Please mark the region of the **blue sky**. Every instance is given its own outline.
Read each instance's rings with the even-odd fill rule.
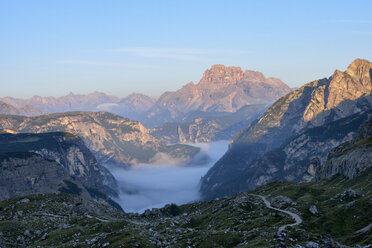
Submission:
[[[63,0],[1,0],[0,5],[0,76],[1,96],[28,97],[33,95],[50,96],[60,96],[70,93],[86,93],[97,91],[119,96],[125,96],[133,92],[138,92],[156,96],[168,90],[175,90],[190,81],[198,82],[205,70],[213,64],[222,64],[260,71],[267,76],[278,77],[291,86],[299,86],[311,80],[330,76],[335,69],[345,70],[347,66],[354,58],[364,58],[372,61],[372,1],[264,1],[189,1],[119,1],[109,0],[103,1]]]

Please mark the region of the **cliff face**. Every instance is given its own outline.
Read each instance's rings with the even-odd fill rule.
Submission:
[[[81,184],[81,183],[70,176],[67,170],[58,163],[47,159],[35,153],[21,152],[16,153],[0,153],[0,201],[10,198],[32,194],[41,194],[62,192],[76,194],[88,198],[90,198],[89,194]]]
[[[113,192],[117,191],[117,187],[116,182],[112,175],[105,169],[99,165],[95,157],[85,145],[81,138],[72,134],[68,133],[54,132],[56,133],[42,133],[36,134],[32,133],[16,134],[0,134],[0,149],[1,153],[14,152],[30,152],[41,155],[43,158],[56,162],[65,168],[69,176],[76,178],[83,186],[87,188],[103,190],[107,188],[108,192]]]
[[[158,125],[168,121],[179,121],[186,115],[194,111],[213,112],[234,112],[246,105],[257,104],[266,104],[271,103],[277,99],[290,91],[290,88],[280,80],[275,78],[265,78],[261,72],[247,71],[243,72],[240,67],[229,67],[221,65],[213,65],[211,69],[205,71],[204,75],[197,85],[191,82],[175,92],[167,92],[162,95],[148,114],[147,119],[143,121],[150,126]]]
[[[340,174],[350,179],[354,178],[372,166],[372,121],[370,120],[363,124],[354,137],[354,138],[332,149],[328,156],[327,161],[323,165],[318,167],[315,176],[317,181],[326,178],[330,178],[337,174]]]
[[[236,181],[250,181],[253,175],[248,172],[254,161],[262,158],[264,154],[278,148],[292,138],[310,128],[318,127],[331,122],[371,108],[372,106],[372,86],[371,77],[372,63],[368,61],[358,59],[353,62],[345,72],[336,71],[330,79],[324,79],[311,82],[279,99],[267,110],[259,120],[237,134],[233,139],[230,149],[209,171],[202,181],[201,192],[208,197],[215,197],[227,194],[236,193],[239,188]],[[261,172],[263,177],[265,173],[264,169],[259,169],[254,175],[254,177],[259,177]],[[272,164],[272,171],[277,170],[277,164]],[[272,180],[269,178],[265,178],[261,181],[266,182]],[[234,189],[226,191],[226,188]]]
[[[30,132],[34,133],[64,131],[72,133],[81,137],[87,145],[94,153],[100,163],[109,163],[131,165],[154,162],[160,154],[169,156],[169,159],[176,159],[185,163],[200,151],[198,148],[184,145],[177,148],[177,153],[172,151],[176,149],[174,146],[168,146],[158,139],[149,134],[149,132],[141,123],[109,113],[103,112],[68,112],[27,118],[27,117],[0,115],[0,127],[4,129],[9,129],[21,132]]]

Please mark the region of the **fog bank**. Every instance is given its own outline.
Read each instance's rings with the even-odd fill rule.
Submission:
[[[113,168],[109,169],[118,182],[120,189],[120,195],[117,201],[126,212],[137,212],[141,213],[147,209],[163,207],[166,204],[171,203],[182,204],[194,201],[199,199],[199,193],[198,193],[200,178],[205,175],[209,168],[226,152],[228,145],[228,141],[221,141],[217,142],[205,144],[192,144],[201,148],[201,154],[207,154],[210,158],[209,163],[202,165],[172,166],[159,164],[149,165],[129,169]]]

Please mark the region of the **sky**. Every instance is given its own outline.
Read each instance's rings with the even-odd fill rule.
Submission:
[[[229,66],[240,66],[243,70],[247,69],[261,71],[267,76],[277,77],[292,87],[299,86],[313,80],[330,76],[337,69],[344,70],[356,58],[364,58],[372,61],[372,1],[367,0],[307,1],[268,1],[264,0],[254,1],[217,1],[197,1],[189,0],[169,1],[61,0],[0,0],[0,97],[7,96],[26,98],[34,95],[47,96],[62,96],[70,92],[82,94],[99,91],[112,95],[124,97],[133,92],[143,93],[152,96],[158,96],[166,91],[174,91],[190,81],[197,83],[202,76],[204,71],[214,64],[223,64]]]

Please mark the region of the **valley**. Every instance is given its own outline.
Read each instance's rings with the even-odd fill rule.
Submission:
[[[29,1],[0,1],[0,248],[372,248],[372,1],[365,0],[341,1],[213,0],[193,1],[88,1],[84,0],[64,1],[33,0]]]
[[[26,100],[3,98],[7,103],[1,104],[0,127],[0,246],[11,247],[240,247],[276,247],[317,248],[370,247],[372,240],[372,183],[372,97],[372,62],[356,58],[344,72],[337,70],[328,78],[312,81],[293,91],[279,79],[267,78],[258,72],[216,64],[206,71],[198,84],[191,83],[174,92],[166,92],[157,100],[136,94],[121,99],[97,93],[56,98],[33,98]],[[89,111],[62,112],[25,116],[21,111],[22,105],[31,103],[46,112],[84,108]],[[142,122],[108,112],[119,109],[138,115]]]
[[[206,161],[200,164],[197,160],[186,165],[182,165],[172,164],[172,161],[167,161],[169,164],[157,164],[145,165],[138,167],[124,169],[117,167],[108,167],[111,173],[115,178],[117,182],[119,190],[119,196],[116,200],[126,212],[132,212],[143,213],[146,209],[160,208],[167,204],[175,204],[180,205],[200,200],[199,187],[200,179],[227,150],[228,141],[218,141],[220,142],[197,144],[193,144],[193,146],[198,145],[201,150],[198,156],[206,158]]]

